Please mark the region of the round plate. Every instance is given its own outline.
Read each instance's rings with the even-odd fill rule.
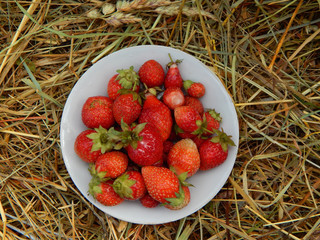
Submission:
[[[67,169],[74,183],[81,193],[95,206],[107,214],[116,218],[129,222],[140,224],[161,224],[177,220],[187,216],[202,208],[206,204],[218,193],[225,183],[234,165],[238,147],[239,131],[237,115],[232,101],[218,77],[202,63],[194,57],[177,49],[161,46],[145,45],[122,49],[107,56],[97,62],[86,71],[73,88],[65,104],[61,121],[61,130],[60,135],[63,158]],[[189,205],[180,210],[169,210],[162,206],[150,209],[143,207],[139,201],[125,201],[118,206],[108,207],[101,204],[88,194],[88,184],[91,180],[91,176],[88,170],[88,164],[81,160],[74,151],[74,142],[78,134],[87,128],[81,121],[81,112],[82,106],[88,97],[99,95],[107,95],[107,84],[109,79],[115,74],[117,69],[126,69],[133,65],[136,72],[144,62],[151,59],[158,61],[165,69],[166,65],[170,60],[168,54],[170,54],[174,60],[179,59],[184,61],[178,65],[183,79],[187,79],[203,83],[206,88],[206,94],[201,99],[205,108],[213,108],[222,115],[222,120],[221,126],[226,133],[232,136],[232,139],[236,145],[235,147],[229,147],[229,154],[227,160],[221,165],[213,169],[205,171],[199,171],[187,181],[195,186],[190,188],[191,198]]]

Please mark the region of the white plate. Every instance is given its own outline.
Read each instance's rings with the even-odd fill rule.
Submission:
[[[73,88],[65,104],[61,121],[61,130],[60,135],[63,158],[67,169],[74,183],[81,193],[95,206],[106,213],[116,218],[129,222],[140,224],[160,224],[173,221],[178,220],[191,214],[202,208],[206,204],[214,197],[224,185],[234,165],[238,147],[239,131],[237,115],[232,101],[218,77],[202,63],[194,57],[177,49],[161,46],[145,45],[143,46],[131,47],[120,50],[105,57],[96,63],[86,71]],[[227,160],[220,166],[210,170],[204,171],[200,171],[188,180],[195,186],[190,188],[191,196],[191,200],[188,206],[180,210],[173,211],[160,206],[152,209],[144,208],[139,201],[126,201],[117,206],[111,207],[104,206],[96,201],[93,197],[88,194],[88,184],[91,178],[88,169],[88,164],[78,158],[74,150],[74,142],[78,134],[87,128],[81,121],[81,110],[82,106],[88,97],[107,94],[107,84],[109,79],[115,74],[117,69],[125,69],[131,66],[137,71],[144,62],[150,59],[154,59],[160,63],[165,69],[166,64],[170,61],[168,55],[170,53],[173,59],[181,59],[183,60],[179,67],[183,79],[202,82],[206,88],[206,94],[201,99],[205,108],[215,108],[217,112],[220,112],[223,120],[221,126],[228,135],[231,135],[237,147],[230,147]]]

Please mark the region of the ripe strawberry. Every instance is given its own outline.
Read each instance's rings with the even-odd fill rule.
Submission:
[[[144,207],[149,208],[154,208],[156,207],[161,203],[159,202],[154,199],[147,193],[143,196],[143,197],[139,199],[140,202]]]
[[[164,204],[164,208],[165,207],[171,210],[178,210],[183,208],[189,204],[190,200],[190,191],[188,186],[181,186],[181,189],[177,195],[176,198],[169,199],[170,204]]]
[[[139,133],[137,135],[139,140],[126,147],[129,157],[132,161],[141,166],[151,165],[155,163],[161,159],[163,151],[163,140],[158,130],[152,125],[148,123],[144,126],[145,122],[136,126],[133,130],[137,129]],[[143,129],[140,132],[140,128],[144,125]]]
[[[192,133],[198,129],[201,125],[202,123],[202,119],[199,113],[193,108],[189,106],[181,106],[174,109],[174,117],[177,125],[185,132]]]
[[[235,145],[233,141],[231,140],[230,136],[228,136],[222,131],[214,130],[218,134],[217,135],[209,139],[208,139],[203,143],[201,145],[199,149],[200,157],[200,170],[207,170],[215,167],[223,163],[226,159],[228,155],[228,145],[233,146]]]
[[[169,68],[164,81],[164,86],[166,89],[170,87],[174,87],[181,88],[183,85],[183,80],[180,73],[178,66],[178,64],[182,61],[178,60],[175,62],[172,60],[170,54],[169,55],[171,61],[167,64],[168,69]]]
[[[145,123],[145,122],[153,124],[159,131],[162,137],[163,141],[164,141],[169,138],[171,131],[173,123],[173,121],[170,109],[153,95],[149,95],[151,96],[147,96],[146,100],[143,106],[141,113],[139,117],[139,123]]]
[[[167,160],[169,167],[178,175],[182,174],[182,173],[186,172],[188,173],[188,177],[190,177],[195,174],[198,170],[200,166],[200,157],[196,144],[190,139],[183,139],[174,144],[174,145],[169,152]]]
[[[190,106],[194,108],[198,111],[201,116],[202,116],[204,112],[204,108],[202,102],[197,98],[196,98],[189,96],[185,96],[185,103],[184,105]]]
[[[130,91],[132,92],[125,93],[121,95],[116,98],[113,104],[113,109],[112,107],[114,117],[116,122],[121,125],[121,123],[122,118],[124,122],[130,125],[132,123],[136,120],[137,120],[141,112],[142,106],[141,108],[140,97],[137,93]]]
[[[145,195],[146,191],[146,189],[144,181],[140,172],[136,171],[127,171],[116,179],[113,184],[113,188],[118,195],[123,198],[129,200],[135,200],[139,199]]]
[[[209,110],[207,110],[204,114],[203,119],[204,125],[204,129],[205,127],[203,134],[205,136],[209,136],[213,134],[213,131],[219,129],[220,125],[220,123],[222,119],[219,113],[218,113],[213,109]]]
[[[153,87],[160,86],[164,83],[165,73],[162,67],[157,61],[153,60],[148,60],[141,66],[138,73],[140,78],[140,81],[150,88]]]
[[[107,134],[107,130],[105,129],[100,126],[100,128],[93,130],[94,129],[89,129],[82,132],[78,135],[75,141],[74,145],[74,149],[77,155],[84,161],[90,163],[95,162],[98,157],[102,154],[112,149],[112,146],[108,138]]]
[[[93,97],[89,97],[84,104],[82,108],[82,120],[85,125],[89,128],[98,128],[100,125],[105,128],[110,128],[115,122],[112,112],[112,108],[113,102],[110,98],[103,96],[95,96]]]
[[[159,131],[158,131],[156,127],[149,123],[142,123],[137,125],[132,128],[122,121],[121,125],[122,131],[116,131],[113,127],[108,131],[109,137],[114,144],[114,149],[118,149],[125,148],[127,152],[130,159],[135,163],[141,166],[152,165],[161,159],[163,151],[163,141]]]
[[[179,180],[177,176],[169,169],[164,167],[146,166],[141,168],[141,170],[143,178],[144,179],[147,190],[150,196],[156,200],[162,203],[168,203],[167,198],[175,198],[177,193],[179,192]]]
[[[163,102],[171,109],[175,109],[177,107],[184,105],[185,101],[185,98],[183,93],[181,89],[179,88],[170,87],[165,90],[162,97]]]
[[[113,182],[113,180],[109,180],[105,182],[96,181],[98,180],[94,178],[90,181],[89,186],[89,192],[97,201],[106,206],[113,206],[118,205],[124,201],[124,199],[119,196],[114,190],[112,186]]]
[[[95,163],[91,166],[90,171],[91,175],[94,176],[98,177],[100,180],[104,180],[108,178],[116,178],[121,175],[125,172],[128,166],[128,159],[127,155],[119,151],[113,151],[102,154],[98,157]]]
[[[199,82],[194,82],[190,80],[187,80],[183,82],[183,85],[188,94],[192,97],[200,98],[201,97],[205,94],[205,88],[203,84]]]
[[[113,100],[115,100],[117,96],[121,95],[120,94],[119,90],[122,89],[133,90],[131,91],[139,92],[140,87],[139,85],[140,83],[138,74],[134,71],[134,70],[132,66],[128,69],[117,70],[118,74],[116,74],[109,80],[107,88],[107,92],[109,97]]]
[[[197,137],[193,137],[192,139],[196,145],[198,149],[200,148],[201,144],[207,140],[208,139],[202,136],[195,136]]]

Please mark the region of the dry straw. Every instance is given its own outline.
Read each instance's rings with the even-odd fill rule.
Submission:
[[[57,1],[31,1],[9,0],[0,2],[0,226],[0,239],[246,239],[320,239],[320,53],[320,1],[244,1],[210,0],[196,1],[155,1],[151,0],[117,1]],[[82,74],[95,62],[105,56],[120,49],[141,44],[167,45],[184,51],[196,57],[216,73],[232,97],[239,117],[240,131],[239,151],[234,168],[228,180],[218,195],[199,211],[179,221],[158,225],[138,225],[121,221],[105,214],[94,207],[80,194],[70,178],[61,155],[59,136],[59,126],[64,104],[72,88]]]

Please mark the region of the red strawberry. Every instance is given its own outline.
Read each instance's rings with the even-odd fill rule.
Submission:
[[[185,101],[185,98],[183,93],[181,89],[179,88],[170,87],[165,90],[162,97],[163,102],[171,109],[175,109],[177,107],[184,105]]]
[[[185,103],[184,105],[190,106],[194,108],[198,111],[201,116],[202,116],[204,112],[204,108],[202,102],[197,98],[196,98],[189,96],[185,96]]]
[[[109,81],[107,87],[107,93],[109,98],[113,100],[115,100],[117,96],[121,95],[117,92],[121,89],[122,89],[122,86],[120,85],[118,79],[117,81],[118,74],[115,74]]]
[[[97,181],[94,177],[93,179],[89,184],[89,192],[97,201],[106,206],[113,206],[118,205],[124,201],[124,199],[119,196],[114,190],[112,186],[113,182],[113,180],[109,180],[105,182],[103,182]]]
[[[122,175],[115,180],[113,184],[113,187],[116,193],[121,197],[128,200],[135,200],[139,199],[145,195],[146,191],[146,189],[144,181],[140,172],[136,171],[127,171]]]
[[[178,175],[182,174],[182,173],[186,172],[188,173],[188,177],[190,177],[195,174],[198,170],[200,166],[200,157],[196,144],[190,139],[183,139],[174,144],[174,145],[171,149],[168,155],[167,161],[170,168],[171,169],[172,168],[174,172]]]
[[[140,67],[139,72],[140,81],[150,88],[153,87],[160,86],[164,83],[165,73],[162,67],[157,61],[153,60],[148,60]]]
[[[174,117],[177,125],[185,132],[192,133],[198,129],[201,125],[202,123],[202,119],[199,113],[193,108],[189,106],[181,106],[174,109]]]
[[[109,98],[104,96],[95,96],[93,97],[89,97],[84,104],[82,108],[82,120],[85,125],[89,128],[98,128],[100,125],[105,128],[110,128],[115,122],[113,115],[112,110],[113,101]]]
[[[220,125],[220,123],[222,119],[219,113],[218,113],[213,109],[209,110],[207,110],[204,114],[203,118],[204,126],[204,131],[203,135],[205,136],[209,136],[213,134],[214,129],[219,129]]]
[[[139,133],[136,135],[140,138],[137,142],[127,146],[126,149],[128,153],[130,159],[137,164],[141,166],[151,165],[155,163],[161,159],[163,151],[163,140],[158,130],[152,125],[148,123],[145,126],[144,123],[137,125],[133,130],[137,129]],[[139,129],[144,125],[142,130]]]
[[[230,136],[227,136],[223,131],[221,132],[217,130],[214,131],[218,134],[215,136],[207,140],[203,143],[201,145],[199,149],[200,157],[200,170],[207,170],[215,167],[223,163],[226,159],[228,155],[228,147],[229,145],[233,146],[235,145],[233,141],[231,140]]]
[[[169,55],[171,62],[170,61],[167,65],[167,67],[169,67],[168,71],[165,77],[164,83],[164,87],[166,88],[173,87],[181,88],[183,85],[183,79],[182,79],[178,66],[178,64],[182,61],[178,60],[175,62],[172,60],[170,54]]]
[[[92,176],[95,176],[102,180],[109,178],[116,178],[121,175],[126,171],[128,164],[128,159],[127,155],[119,151],[113,151],[102,154],[98,157],[95,163],[91,167],[90,171]]]
[[[141,106],[140,101],[140,97],[137,93],[133,92],[129,92],[119,96],[115,99],[112,110],[113,110],[113,114],[116,122],[121,125],[121,122],[122,118],[124,122],[130,125],[132,123],[136,120],[137,120],[141,112],[142,107]]]
[[[122,122],[121,125],[122,131],[117,131],[112,127],[108,132],[108,136],[114,144],[114,149],[126,148],[129,158],[135,163],[141,166],[152,165],[161,159],[163,151],[163,141],[159,131],[158,131],[156,127],[149,123],[143,123],[139,124],[132,128],[129,127],[126,123]]]
[[[169,199],[170,203],[171,204],[164,204],[165,207],[171,210],[178,210],[183,208],[189,204],[190,200],[190,191],[188,186],[181,186],[181,189],[175,198]]]
[[[200,98],[201,97],[205,94],[205,88],[203,84],[199,82],[194,82],[190,80],[187,80],[183,82],[183,85],[188,94],[192,97]]]
[[[144,179],[147,190],[151,197],[158,201],[162,203],[168,203],[167,198],[175,198],[177,193],[179,192],[179,180],[177,176],[170,170],[168,168],[162,167],[148,166],[146,166],[141,168],[143,179]]]
[[[193,137],[192,139],[196,145],[198,149],[200,148],[201,144],[207,140],[208,139],[201,136],[195,136],[197,137]]]
[[[107,88],[107,92],[109,97],[113,100],[115,100],[117,96],[121,95],[120,94],[119,90],[122,89],[133,90],[131,91],[139,92],[140,87],[139,85],[140,83],[138,74],[133,70],[133,67],[131,67],[128,69],[117,70],[118,74],[116,74],[109,80]]]
[[[141,204],[145,207],[148,208],[154,208],[156,207],[161,203],[159,202],[154,199],[147,193],[143,196],[143,197],[139,199]]]
[[[165,105],[161,102],[155,95],[149,93],[147,94],[146,94],[144,103],[143,104],[143,108],[156,107]]]
[[[145,123],[145,122],[153,124],[159,131],[162,137],[163,141],[164,141],[169,138],[171,131],[173,123],[173,121],[170,109],[158,99],[153,99],[157,97],[149,95],[151,96],[148,96],[143,106],[141,113],[139,117],[139,123]]]
[[[112,149],[112,145],[109,141],[107,134],[107,130],[101,127],[99,128],[94,130],[90,129],[84,131],[79,134],[76,139],[74,145],[74,149],[77,155],[84,161],[90,163],[95,162],[98,157],[102,154]]]

